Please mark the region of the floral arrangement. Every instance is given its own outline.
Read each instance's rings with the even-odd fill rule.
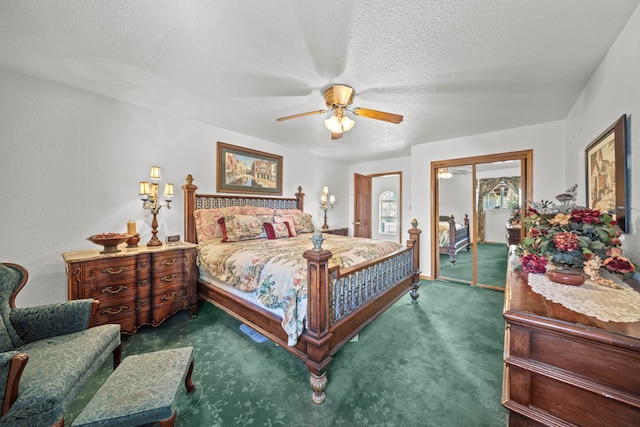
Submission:
[[[616,273],[629,274],[635,272],[635,266],[629,259],[622,256],[620,233],[611,214],[578,206],[574,204],[577,186],[573,186],[564,193],[558,196],[559,204],[545,201],[531,203],[526,215],[521,221],[529,234],[516,249],[516,254],[522,257],[521,271],[533,273],[545,273],[548,261],[558,266],[575,267],[586,267],[585,272],[599,278],[598,271],[600,267]],[[610,286],[610,283],[600,283]]]
[[[513,225],[517,225],[521,223],[521,214],[520,209],[519,207],[512,210],[508,222]]]

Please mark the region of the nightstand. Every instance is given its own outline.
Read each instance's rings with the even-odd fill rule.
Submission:
[[[192,316],[196,314],[197,294],[196,290],[197,268],[195,263],[196,255],[196,245],[184,242],[181,246],[170,246],[148,247],[144,245],[134,248],[127,248],[122,245],[120,252],[113,254],[100,254],[98,250],[88,250],[63,253],[68,279],[68,300],[90,298],[99,300],[100,304],[96,319],[96,325],[111,323],[121,324],[121,333],[134,334],[141,325],[158,326],[167,318],[181,309],[191,309]]]
[[[335,235],[348,236],[348,231],[349,231],[348,227],[343,227],[345,228],[340,228],[326,229],[321,231],[324,233],[333,234]]]

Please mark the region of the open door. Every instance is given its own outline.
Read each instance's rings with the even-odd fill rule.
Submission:
[[[371,202],[372,178],[369,176],[354,174],[354,191],[355,193],[354,220],[353,224],[354,228],[354,237],[362,237],[371,238]]]

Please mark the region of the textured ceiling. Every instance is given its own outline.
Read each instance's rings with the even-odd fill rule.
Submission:
[[[92,1],[0,0],[0,67],[47,79],[284,145],[301,148],[320,156],[353,161],[408,155],[411,145],[563,119],[629,18],[640,0],[554,0],[302,1],[213,1],[209,0],[153,1]],[[335,82],[350,85],[357,91],[352,105],[405,115],[399,125],[356,116],[354,128],[333,142],[319,115],[276,123],[278,117],[325,108],[322,92]]]

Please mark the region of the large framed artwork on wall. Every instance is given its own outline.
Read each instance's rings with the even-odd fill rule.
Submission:
[[[588,145],[585,151],[585,159],[587,202],[587,208],[613,212],[618,225],[624,233],[628,228],[626,211],[627,207],[627,151],[626,114],[621,117]]]
[[[217,192],[237,193],[282,195],[282,177],[283,157],[281,156],[219,142],[217,142]]]

